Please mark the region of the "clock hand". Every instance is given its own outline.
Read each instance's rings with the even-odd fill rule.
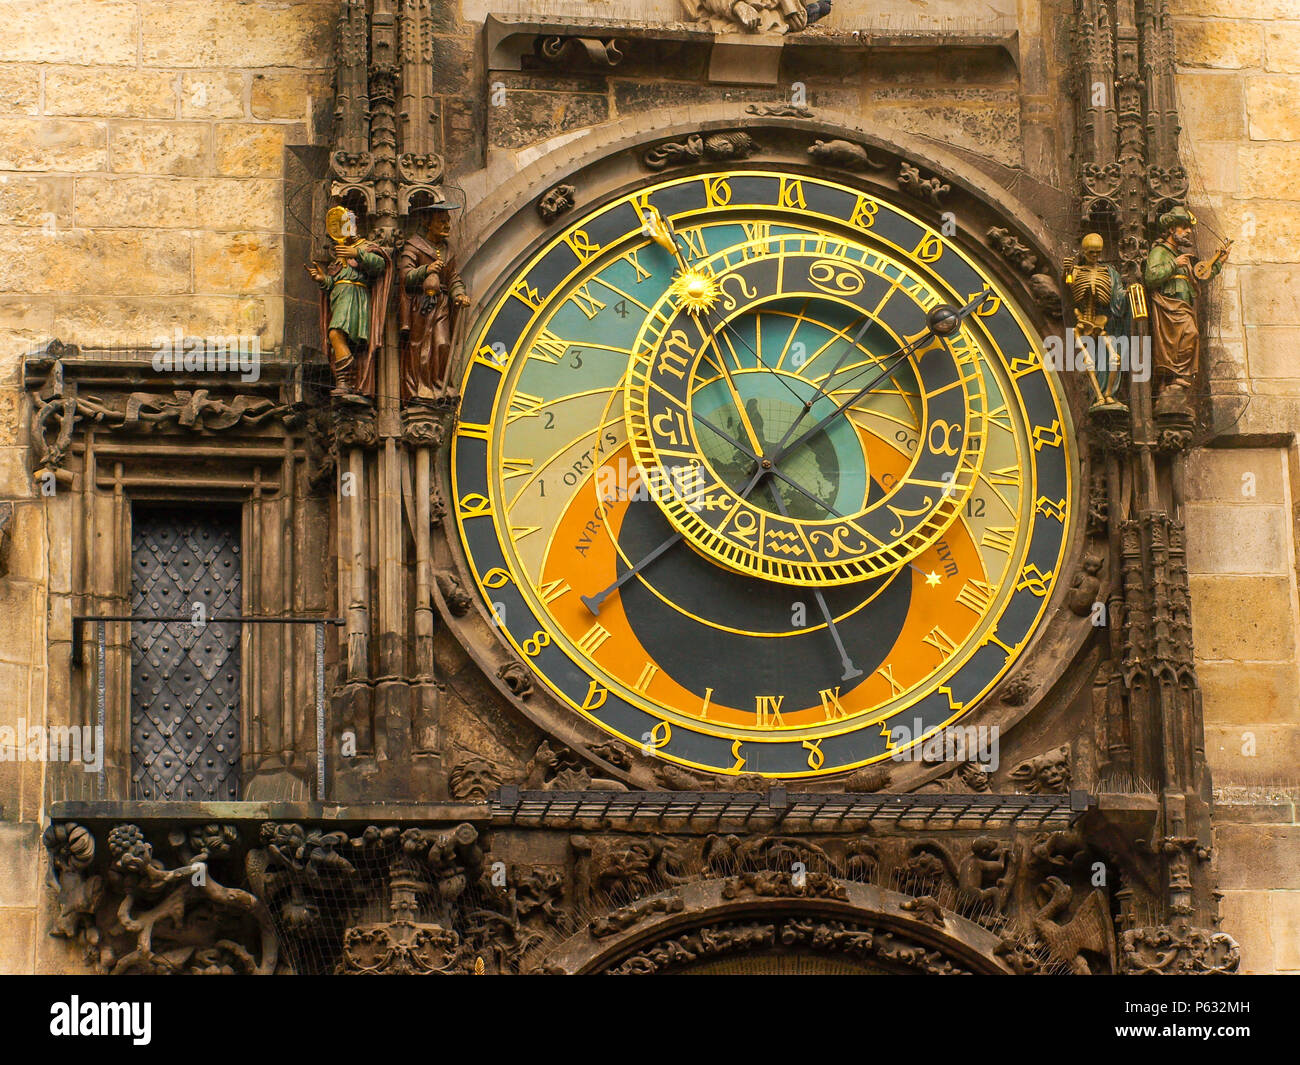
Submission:
[[[838,406],[790,444],[781,443],[770,457],[773,462],[779,461],[783,456],[823,430],[826,426],[873,389],[881,381],[895,373],[912,353],[929,338],[950,336],[958,328],[961,320],[984,302],[990,293],[987,288],[959,310],[943,304],[938,306],[928,315],[929,323],[924,333],[882,361],[889,364],[875,377],[846,401]]]
[[[755,453],[704,416],[692,410],[692,416],[747,457],[760,464],[760,468],[785,482],[792,488],[829,513],[837,517],[844,517],[831,506],[814,495],[775,466],[762,457],[761,453]]]
[[[762,446],[752,425],[735,384],[725,358],[720,349],[714,334],[710,332],[709,339],[716,354],[733,402],[737,409],[743,427],[754,451],[748,456],[757,460],[762,451]],[[717,432],[716,427],[709,425]],[[732,441],[735,446],[741,446]]]
[[[855,666],[849,657],[822,591],[814,586],[814,596],[842,662],[844,670],[841,680],[848,681],[863,675],[863,671]],[[788,511],[778,493],[774,492],[772,494],[777,507],[783,517],[789,518]]]
[[[683,539],[683,534],[679,532],[669,537],[645,556],[634,566],[605,588],[590,596],[581,596],[581,600],[592,614],[598,616],[604,600],[678,542]],[[760,467],[739,495],[742,500],[748,497],[760,481],[769,471]]]

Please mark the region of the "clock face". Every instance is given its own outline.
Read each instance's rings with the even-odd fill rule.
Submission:
[[[812,176],[760,169],[679,177],[643,188],[576,219],[504,280],[471,332],[451,460],[458,534],[493,627],[563,705],[645,751],[701,771],[792,777],[830,774],[889,758],[971,711],[1031,640],[1057,579],[1071,520],[1073,455],[1069,416],[1033,332],[1008,297],[956,244],[911,215],[860,191]]]

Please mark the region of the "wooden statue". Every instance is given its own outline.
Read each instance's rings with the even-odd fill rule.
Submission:
[[[321,330],[334,375],[336,396],[373,398],[375,391],[375,356],[381,345],[392,272],[391,258],[381,246],[358,237],[356,215],[346,207],[334,206],[326,214],[326,231],[333,243],[332,256],[328,263],[311,262],[305,269],[321,288],[320,309]]]
[[[431,204],[422,209],[425,219],[424,233],[407,239],[398,259],[399,292],[399,316],[401,341],[400,403],[433,403],[447,398],[445,380],[457,311],[470,303],[448,243],[451,205]]]
[[[1196,262],[1194,254],[1195,217],[1181,205],[1161,215],[1158,224],[1161,235],[1152,245],[1145,264],[1144,280],[1149,296],[1155,373],[1160,387],[1156,413],[1168,413],[1188,410],[1191,390],[1198,372],[1200,343],[1196,304],[1200,284],[1219,275],[1228,253],[1227,244],[1209,262]]]

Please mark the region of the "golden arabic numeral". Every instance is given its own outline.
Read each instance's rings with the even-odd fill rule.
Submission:
[[[873,226],[879,207],[875,201],[860,196],[850,219],[850,225],[865,229]]]
[[[802,741],[801,747],[809,751],[807,762],[808,767],[814,771],[820,770],[824,764],[824,755],[820,748],[821,738],[814,741]]]
[[[934,263],[943,255],[944,245],[940,238],[933,234],[926,234],[913,250],[912,254],[923,262]]]
[[[479,493],[471,493],[461,497],[458,501],[459,514],[463,518],[472,518],[493,515],[492,502],[485,496]]]
[[[787,208],[805,210],[807,205],[801,180],[782,177],[779,195],[779,206]]]
[[[590,682],[588,691],[581,706],[581,710],[588,711],[600,708],[605,702],[609,692],[607,688],[603,687],[594,680]]]
[[[592,241],[584,230],[578,229],[565,234],[564,240],[582,263],[600,250],[600,245]]]
[[[522,647],[525,653],[530,657],[536,657],[544,647],[548,646],[552,643],[550,634],[544,630],[537,630],[534,635],[523,642]]]
[[[978,316],[983,317],[990,317],[998,313],[1001,308],[1002,302],[1000,297],[994,293],[989,293],[986,298],[976,309],[974,313]],[[981,293],[977,292],[972,292],[967,297],[967,302],[977,297]]]
[[[712,207],[729,205],[733,193],[726,177],[705,177],[703,181],[706,195],[707,206]]]
[[[502,587],[511,581],[511,577],[508,571],[500,567],[494,567],[486,572],[482,578],[482,583],[484,587],[494,590]]]
[[[646,746],[658,750],[667,745],[671,739],[671,727],[668,721],[659,721],[649,732]]]
[[[737,760],[731,768],[731,772],[736,773],[744,767],[747,763],[747,759],[741,754],[741,750],[743,743],[742,739],[737,738],[733,742],[731,749],[731,754]]]

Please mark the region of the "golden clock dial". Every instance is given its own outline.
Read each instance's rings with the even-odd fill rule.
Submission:
[[[1010,299],[956,244],[908,213],[846,186],[805,175],[757,170],[670,178],[603,205],[558,232],[506,277],[469,334],[451,460],[457,529],[484,608],[497,630],[561,705],[646,751],[695,769],[791,778],[838,772],[891,757],[972,710],[1033,638],[1057,578],[1072,517],[1072,443],[1068,414],[1033,332]],[[943,304],[967,310],[956,331],[936,339],[929,316]],[[656,241],[645,218],[652,207],[674,231],[672,247]]]

